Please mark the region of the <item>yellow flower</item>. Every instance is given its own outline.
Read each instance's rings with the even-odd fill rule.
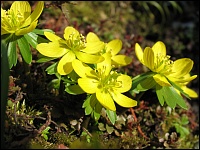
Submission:
[[[111,65],[114,67],[118,67],[127,65],[131,63],[132,62],[132,58],[122,54],[119,54],[119,53],[122,48],[122,41],[118,39],[115,39],[107,43],[104,43],[104,45],[103,49],[101,49],[100,53],[103,57],[105,53],[110,53],[111,55]],[[93,34],[93,38],[91,38],[91,42],[95,42],[100,41],[100,40],[96,34],[91,32],[88,34]]]
[[[179,83],[184,82],[188,82],[196,78],[197,76],[198,75],[194,75],[190,77],[183,77],[190,72],[193,66],[193,62],[191,59],[187,58],[185,58],[179,59],[173,62],[174,61],[170,60],[170,56],[166,55],[166,48],[163,42],[159,41],[155,43],[152,48],[148,47],[147,46],[144,50],[144,53],[142,49],[138,43],[136,43],[135,48],[136,55],[141,63],[147,67],[153,72],[156,74],[154,75],[153,76],[154,80],[161,86],[171,86],[171,85],[168,80]]]
[[[103,56],[95,55],[95,54],[100,51],[103,47],[103,42],[100,41],[96,42],[90,42],[90,39],[94,37],[93,36],[92,34],[87,35],[86,40],[88,41],[85,41],[85,37],[81,34],[74,28],[70,26],[69,26],[65,28],[64,35],[64,39],[61,38],[52,33],[48,32],[44,32],[44,35],[52,42],[46,43],[41,43],[37,45],[36,49],[43,55],[48,57],[61,58],[58,63],[57,70],[57,72],[61,75],[66,75],[70,73],[74,68],[72,66],[72,62],[77,59],[85,63],[87,63],[91,64],[98,63],[104,60]]]
[[[123,107],[133,107],[137,105],[137,101],[131,99],[123,94],[122,93],[126,92],[130,89],[132,85],[132,81],[130,77],[128,75],[120,74],[114,71],[112,71],[111,62],[109,54],[105,55],[106,60],[102,62],[97,64],[97,68],[95,69],[94,70],[87,65],[77,60],[73,61],[72,66],[73,64],[75,72],[82,78],[78,78],[78,84],[86,93],[91,94],[95,94],[95,95],[97,99],[100,103],[103,106],[107,109],[114,111],[116,111],[116,107],[115,106],[114,101],[118,104]]]
[[[183,91],[185,93],[190,97],[193,98],[198,98],[198,94],[192,89],[187,87],[187,86],[189,83],[190,82],[186,82],[184,83],[177,83]],[[188,78],[192,75],[189,74],[185,74],[187,75],[183,76],[183,78]],[[177,91],[179,94],[181,93],[177,90]]]
[[[37,20],[41,14],[43,10],[44,6],[44,2],[42,1],[38,1],[37,5],[33,12],[31,14],[31,7],[28,1],[14,1],[10,8],[10,10],[3,10],[1,7],[1,35],[8,34],[14,34],[18,36],[21,35],[23,35],[30,32],[36,28],[38,20]]]

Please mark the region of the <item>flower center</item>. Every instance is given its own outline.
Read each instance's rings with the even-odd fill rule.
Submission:
[[[171,60],[170,61],[170,56],[168,55],[164,56],[160,54],[159,53],[156,57],[155,65],[154,70],[155,72],[167,75],[168,74],[172,73],[172,67],[174,62]]]
[[[16,15],[13,10],[7,10],[9,11],[5,11],[5,15],[2,16],[2,22],[4,26],[8,27],[8,30],[16,30],[14,31],[18,30],[23,23],[24,22],[24,18],[22,14],[21,14],[19,10]]]
[[[108,49],[107,45],[106,47],[107,43],[106,42],[104,47],[100,52],[101,55],[105,53],[109,53],[110,52],[111,54],[112,49]]]
[[[98,89],[99,88],[106,92],[110,92],[113,91],[113,88],[118,88],[122,86],[122,85],[121,81],[118,81],[117,79],[119,75],[116,71],[111,71],[107,76],[105,73],[106,69],[105,65],[102,69],[95,70],[96,73],[99,81]]]
[[[81,34],[80,34],[76,36],[75,32],[74,32],[69,35],[69,39],[67,41],[67,46],[73,51],[80,51],[80,50],[85,48],[86,46],[86,42],[85,37]]]

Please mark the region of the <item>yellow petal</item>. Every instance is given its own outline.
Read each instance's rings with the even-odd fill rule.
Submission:
[[[135,45],[135,52],[137,57],[140,62],[144,65],[143,55],[143,51],[139,44],[137,42]]]
[[[61,38],[58,36],[50,32],[44,32],[44,35],[51,41],[58,41],[62,39],[63,38]]]
[[[157,74],[153,76],[154,80],[161,86],[171,86],[171,85],[166,78],[166,77],[163,76],[159,74]]]
[[[108,73],[109,75],[112,68],[111,63],[111,54],[109,53],[104,53],[102,56],[104,57],[104,61],[101,62],[97,64],[97,69],[104,70],[104,75],[106,75],[107,77]]]
[[[198,94],[193,90],[185,86],[181,87],[181,88],[185,93],[189,95],[189,97],[194,98],[198,98]]]
[[[150,70],[154,70],[154,54],[153,50],[149,47],[146,47],[144,51],[143,57],[144,63]]]
[[[73,34],[75,38],[76,37],[79,36],[79,32],[74,28],[70,26],[67,26],[64,31],[64,37],[67,41],[68,40],[70,35]]]
[[[114,87],[115,89],[116,90],[121,93],[123,93],[129,91],[132,85],[132,79],[127,75],[123,75],[123,74],[119,76],[118,75],[117,82],[121,84],[119,87]]]
[[[36,6],[34,10],[28,18],[26,19],[24,25],[23,23],[23,27],[25,27],[33,22],[35,22],[40,16],[43,10],[44,6],[44,1],[38,1]]]
[[[183,58],[179,59],[175,61],[174,62],[172,69],[172,72],[175,72],[170,75],[172,76],[183,76],[189,73],[191,70],[193,66],[193,61],[191,59],[187,58]]]
[[[64,55],[68,50],[59,47],[59,43],[57,42],[51,42],[47,43],[41,43],[36,46],[36,49],[43,55],[49,57],[60,57]]]
[[[102,89],[97,89],[96,94],[96,96],[101,105],[107,109],[114,111],[116,111],[116,108],[113,100],[111,96],[108,92],[104,92],[100,90]]]
[[[90,43],[95,42],[99,42],[100,40],[96,34],[92,32],[89,32],[86,37],[86,41]]]
[[[87,42],[86,46],[87,47],[80,51],[90,54],[95,54],[101,51],[102,49],[103,51],[104,46],[104,42],[100,41],[96,41],[92,42]]]
[[[112,56],[116,55],[117,54],[118,54],[122,47],[122,43],[121,40],[117,39],[111,41],[107,44],[106,45],[106,52],[111,51]]]
[[[81,77],[86,77],[86,74],[91,74],[89,73],[93,71],[93,69],[87,65],[83,63],[79,60],[75,59],[74,61],[73,59],[72,65],[73,67],[75,72]]]
[[[155,57],[160,55],[165,56],[166,56],[166,47],[164,43],[160,41],[156,42],[153,46],[152,49],[154,53],[154,55]]]
[[[21,12],[21,16],[22,14],[24,19],[25,19],[30,15],[31,11],[31,7],[28,1],[14,1],[10,8],[10,10],[13,10],[14,14],[17,15],[19,10],[20,14]]]
[[[79,78],[78,81],[79,86],[87,93],[92,94],[96,92],[98,84],[98,81],[94,79],[88,78]]]
[[[120,93],[116,92],[111,94],[113,95],[112,96],[115,102],[120,105],[120,106],[129,108],[132,107],[137,106],[137,101],[130,98]]]
[[[132,62],[132,58],[125,55],[116,55],[112,57],[112,62],[113,60],[112,65],[113,65],[117,67],[119,66],[117,65],[121,66],[124,66],[130,64]]]
[[[37,24],[37,21],[33,22],[30,24],[31,25],[25,28],[22,28],[16,31],[15,33],[17,36],[22,35],[24,35],[32,31],[36,28]]]
[[[75,53],[78,59],[85,63],[93,64],[101,62],[105,59],[101,56],[89,54],[77,51]]]
[[[60,60],[57,67],[57,70],[60,75],[66,75],[70,73],[73,69],[72,65],[72,61],[75,59],[75,56],[73,52],[70,51],[64,55]]]

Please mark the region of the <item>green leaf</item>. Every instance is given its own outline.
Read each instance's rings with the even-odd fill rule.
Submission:
[[[84,102],[82,106],[82,108],[85,108],[85,115],[88,115],[92,113],[93,109],[90,105],[90,101],[91,97],[90,95]]]
[[[165,101],[164,98],[163,94],[161,89],[163,88],[159,85],[157,83],[156,86],[156,93],[159,101],[161,105],[162,106],[163,106]]]
[[[90,103],[91,95],[89,95],[84,102],[82,106],[82,108],[84,108],[88,106],[89,104],[90,106]]]
[[[106,128],[105,128],[103,123],[98,123],[98,127],[100,131],[106,131]]]
[[[66,86],[65,91],[70,94],[75,95],[82,94],[86,92],[84,91],[83,91],[81,87],[78,85],[68,85],[70,86]]]
[[[169,88],[171,92],[172,97],[175,99],[177,104],[184,109],[188,109],[188,108],[185,101],[182,96],[178,94],[176,90],[175,91],[174,87],[169,87]]]
[[[154,81],[153,77],[147,77],[147,78],[141,81],[140,82],[137,86],[137,90],[140,91],[145,91],[150,89],[154,87],[156,84],[155,79]]]
[[[175,101],[174,97],[172,97],[171,93],[169,89],[169,88],[164,86],[164,88],[163,86],[161,90],[164,97],[165,101],[169,107],[170,106],[171,108],[175,108],[176,104],[176,99]]]
[[[38,60],[35,62],[40,63],[47,62],[53,60],[57,58],[58,57],[49,57],[45,56],[40,53],[38,53]]]
[[[92,116],[96,121],[99,120],[100,116],[100,113],[98,113],[95,111],[93,111],[92,114]]]
[[[34,29],[32,32],[36,34],[43,35],[44,35],[44,32],[48,32],[55,33],[53,30],[49,29]]]
[[[60,85],[60,80],[58,79],[54,79],[47,85],[50,87],[52,87],[56,89],[59,89]]]
[[[58,62],[57,62],[53,64],[48,67],[45,71],[47,71],[48,74],[53,75],[51,74],[56,74],[57,72],[57,66]]]
[[[142,74],[141,74],[137,76],[132,79],[132,88],[129,90],[133,90],[136,89],[138,84],[145,79],[153,76],[155,73],[151,72],[147,72]]]
[[[190,123],[189,122],[187,115],[183,115],[181,119],[181,123],[182,125],[186,125]]]
[[[191,99],[188,94],[187,94],[177,85],[173,82],[169,80],[168,80],[171,85],[175,88],[181,92],[181,94],[182,94],[189,99]]]
[[[85,115],[88,115],[92,113],[93,109],[89,104],[86,108],[85,106]]]
[[[181,96],[175,91],[174,87],[170,86],[170,87],[165,86],[163,87],[156,86],[156,92],[159,100],[162,105],[163,103],[163,97],[164,99],[164,100],[167,104],[169,106],[172,108],[175,108],[176,104],[177,104],[181,107],[185,109],[187,109],[187,106],[182,96]]]
[[[184,127],[177,123],[174,124],[174,125],[176,129],[177,132],[180,133],[180,137],[182,138],[190,134],[190,131],[185,127]]]
[[[38,43],[37,41],[38,35],[34,34],[36,33],[30,32],[24,35],[24,36],[30,45],[34,48],[36,48],[36,47]]]
[[[106,112],[107,115],[112,124],[114,125],[116,120],[117,120],[117,116],[115,111],[112,111],[107,109]]]
[[[110,126],[109,127],[106,123],[106,129],[109,134],[111,134],[114,130],[114,128]]]
[[[21,37],[21,38],[17,40],[18,45],[20,50],[20,52],[23,58],[27,64],[30,64],[32,60],[32,55],[31,50],[29,44],[24,36]]]
[[[8,48],[8,55],[9,69],[10,69],[17,64],[17,53],[16,46],[17,42],[15,41],[11,41],[10,43],[9,41]]]

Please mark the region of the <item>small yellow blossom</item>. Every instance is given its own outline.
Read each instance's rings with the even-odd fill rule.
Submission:
[[[161,86],[171,86],[170,82],[167,80],[169,80],[176,83],[181,83],[188,82],[196,78],[198,76],[196,75],[189,77],[184,76],[189,73],[191,70],[193,66],[193,62],[191,59],[187,58],[177,59],[179,60],[174,61],[170,60],[170,56],[166,55],[166,48],[163,42],[159,41],[155,43],[152,48],[148,47],[147,46],[144,50],[144,53],[142,49],[138,43],[136,43],[135,48],[136,55],[141,63],[147,67],[153,72],[156,74],[153,77],[156,82]]]
[[[97,68],[95,69],[94,70],[87,65],[78,60],[73,61],[72,65],[73,65],[75,71],[81,78],[78,79],[78,85],[87,93],[91,94],[95,94],[95,95],[97,99],[100,103],[103,106],[107,109],[114,111],[116,111],[116,107],[115,106],[114,101],[118,104],[123,107],[133,107],[137,105],[137,101],[133,100],[130,98],[122,94],[123,93],[129,91],[132,85],[132,81],[130,77],[128,75],[120,74],[115,71],[112,71],[111,62],[111,60],[109,54],[107,54],[104,61],[100,63],[97,64]]]
[[[101,50],[100,53],[103,57],[104,55],[104,54],[108,53],[112,54],[110,55],[111,61],[111,65],[114,67],[118,67],[127,65],[131,63],[132,62],[132,58],[128,56],[121,54],[119,54],[119,53],[122,48],[122,41],[118,39],[115,39],[107,43],[104,42],[104,46]],[[94,36],[92,37],[90,42],[96,42],[100,41],[100,40],[96,34],[91,32],[88,34],[92,34]],[[89,48],[90,47],[86,48],[89,49]]]
[[[44,32],[44,35],[51,41],[48,43],[41,43],[37,45],[36,49],[43,55],[48,57],[61,58],[58,63],[57,70],[57,72],[61,75],[66,75],[70,73],[73,69],[72,62],[77,59],[85,63],[93,64],[98,63],[103,61],[105,59],[101,56],[100,55],[96,55],[103,47],[103,42],[99,41],[95,42],[90,42],[93,37],[93,35],[92,34],[88,34],[85,41],[85,37],[81,34],[74,28],[70,26],[69,26],[65,28],[64,33],[64,39],[52,33],[48,32]]]
[[[36,7],[32,13],[31,12],[31,7],[28,1],[14,1],[11,6],[9,10],[7,10],[7,11],[1,8],[1,35],[8,34],[14,34],[18,36],[23,35],[30,32],[36,28],[38,20],[37,20],[41,14],[43,10],[44,6],[44,2],[42,1],[38,1]]]

